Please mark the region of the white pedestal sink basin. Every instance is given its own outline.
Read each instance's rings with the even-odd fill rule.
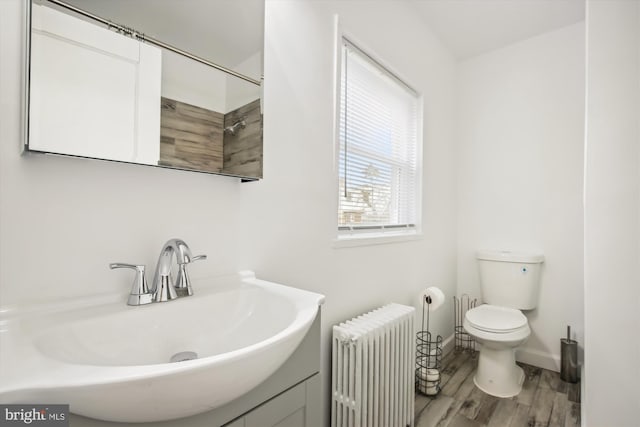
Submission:
[[[275,372],[299,345],[312,323],[324,299],[321,295],[260,280],[245,272],[239,277],[217,278],[215,286],[206,286],[194,280],[195,295],[168,302],[135,307],[126,306],[123,301],[95,304],[74,309],[59,306],[4,313],[0,319],[0,403],[68,403],[73,413],[108,421],[131,422],[148,422],[175,419],[212,410],[248,392]],[[188,351],[187,359],[197,354],[197,359],[171,362],[172,356]]]

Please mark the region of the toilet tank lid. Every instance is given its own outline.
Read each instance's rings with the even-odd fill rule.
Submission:
[[[483,260],[519,263],[540,263],[544,262],[544,255],[540,254],[525,253],[521,252],[501,251],[481,250],[476,253],[476,259]]]

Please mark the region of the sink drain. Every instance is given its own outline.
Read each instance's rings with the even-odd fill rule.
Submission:
[[[183,351],[185,352],[180,352],[175,354],[170,358],[170,362],[172,363],[185,361],[197,359],[198,357],[197,353],[192,351]]]

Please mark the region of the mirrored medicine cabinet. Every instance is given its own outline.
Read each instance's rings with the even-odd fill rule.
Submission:
[[[31,0],[29,11],[29,59],[26,151],[58,154],[234,176],[249,180],[262,178],[262,111],[261,94],[264,22],[264,0]]]

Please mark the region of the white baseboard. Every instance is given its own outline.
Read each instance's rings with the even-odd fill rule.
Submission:
[[[443,357],[450,353],[454,348],[455,340],[455,336],[456,335],[452,334],[450,336],[443,340]]]
[[[560,356],[528,348],[518,348],[516,351],[516,360],[523,363],[553,371],[560,372]],[[453,350],[455,345],[455,334],[451,334],[450,336],[443,340],[443,356],[445,356]],[[481,348],[481,344],[476,343],[476,348],[479,352]]]
[[[560,356],[532,349],[524,348],[518,348],[516,351],[516,360],[520,362],[560,373]]]

